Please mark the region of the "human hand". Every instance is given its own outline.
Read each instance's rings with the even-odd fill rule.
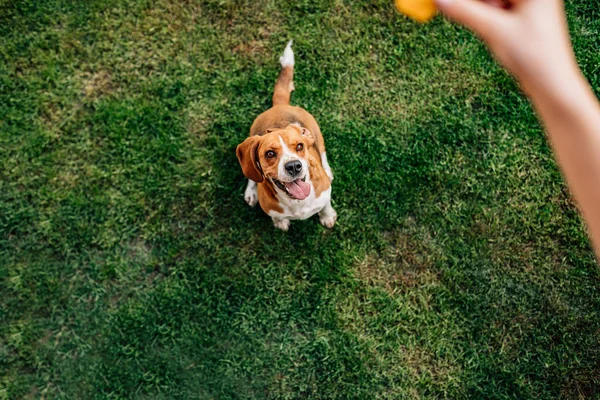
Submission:
[[[500,62],[519,80],[526,91],[536,90],[537,88],[560,83],[563,79],[570,79],[573,71],[578,71],[568,32],[562,0],[435,0],[440,11],[453,20],[466,26],[483,39]]]

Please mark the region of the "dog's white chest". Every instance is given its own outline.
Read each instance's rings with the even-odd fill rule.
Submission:
[[[320,211],[329,204],[331,197],[331,187],[321,193],[319,197],[316,197],[314,187],[311,182],[311,193],[305,200],[296,200],[289,198],[285,195],[279,195],[278,197],[280,201],[279,203],[284,212],[280,213],[275,211],[269,211],[269,217],[294,220],[301,220],[309,218]]]

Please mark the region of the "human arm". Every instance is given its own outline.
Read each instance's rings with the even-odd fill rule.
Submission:
[[[563,173],[587,224],[597,256],[600,257],[600,104],[578,66],[570,42],[562,0],[515,0],[507,2],[499,0],[437,0],[438,8],[449,17],[471,29],[486,42],[495,56],[514,76],[532,102],[548,134],[549,139]]]

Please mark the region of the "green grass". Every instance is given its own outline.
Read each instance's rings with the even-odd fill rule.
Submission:
[[[0,1],[0,398],[400,399],[405,398],[572,399],[600,397],[600,274],[583,226],[536,118],[516,85],[472,35],[440,18],[420,26],[396,14],[389,1],[298,0],[293,2],[240,0]],[[340,222],[329,232],[314,219],[293,223],[289,234],[274,230],[269,217],[243,203],[244,179],[235,156],[235,146],[244,139],[255,116],[268,107],[282,49],[292,37],[297,61],[293,103],[309,110],[321,124],[334,174],[333,198]],[[580,65],[596,92],[600,94],[600,14],[595,0],[568,3],[569,20]]]

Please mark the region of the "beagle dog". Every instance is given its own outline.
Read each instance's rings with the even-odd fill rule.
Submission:
[[[331,204],[331,183],[333,177],[326,155],[324,141],[319,127],[314,117],[302,108],[290,106],[291,93],[294,89],[293,79],[294,57],[290,40],[280,58],[281,70],[274,89],[272,108],[259,115],[254,121],[250,129],[250,136],[237,146],[236,153],[243,172],[248,181],[244,196],[245,201],[251,206],[255,206],[258,202],[263,210],[272,218],[275,227],[287,232],[291,220],[306,219],[318,213],[321,224],[328,228],[332,228],[336,221],[337,215]]]

